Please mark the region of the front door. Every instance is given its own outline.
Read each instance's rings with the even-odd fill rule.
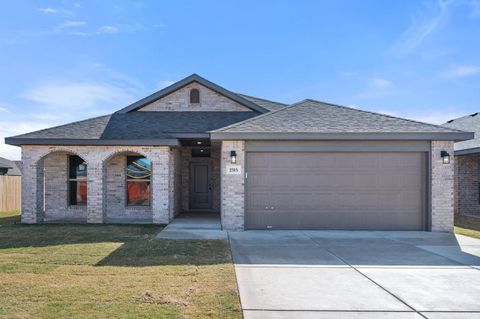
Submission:
[[[201,162],[197,163],[193,162],[190,165],[190,209],[195,210],[212,210],[212,200],[211,163],[207,162]]]

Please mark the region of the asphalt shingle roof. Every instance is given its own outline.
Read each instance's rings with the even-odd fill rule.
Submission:
[[[449,128],[395,117],[317,101],[308,99],[271,113],[267,113],[240,123],[233,124],[227,127],[216,130],[215,132],[242,133],[252,132],[259,133],[418,133],[459,132],[461,131]]]
[[[470,140],[455,143],[454,147],[455,151],[459,151],[476,148],[480,148],[480,113],[476,113],[462,117],[449,121],[442,125],[449,128],[462,130],[476,133],[475,134],[475,138]]]
[[[99,139],[119,140],[126,139],[130,140],[135,139],[160,139],[171,138],[176,133],[205,133],[252,117],[259,114],[256,112],[145,112],[141,112],[119,113],[98,117],[38,131],[16,136],[13,138],[30,139]]]
[[[194,74],[182,80],[110,115],[102,116],[51,128],[7,138],[6,143],[14,145],[33,144],[64,144],[77,143],[81,145],[95,144],[116,145],[123,143],[132,143],[136,145],[176,145],[179,138],[194,137],[212,132],[211,137],[218,138],[223,133],[287,133],[286,139],[300,136],[291,133],[305,133],[309,139],[316,138],[332,138],[345,137],[345,132],[351,139],[374,139],[379,137],[378,133],[388,133],[388,138],[414,138],[410,133],[420,133],[415,139],[444,138],[454,140],[469,138],[470,134],[453,129],[340,106],[307,99],[289,106],[285,104],[229,91],[197,75]],[[142,112],[137,109],[178,89],[194,81],[200,83],[221,94],[250,108],[251,112]],[[356,133],[372,133],[371,136],[364,135]],[[267,138],[275,138],[272,134]],[[341,133],[337,135],[328,133]]]
[[[289,105],[287,104],[281,103],[259,98],[237,93],[237,95],[238,95],[264,108],[270,111],[275,111],[285,107]]]

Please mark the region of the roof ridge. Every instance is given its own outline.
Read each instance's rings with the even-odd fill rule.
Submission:
[[[364,110],[337,104],[321,101],[309,98],[306,99],[301,102],[308,101],[309,101],[323,104],[355,111],[366,113],[383,116],[395,119],[398,119],[411,122],[414,123],[420,124],[427,125],[438,128],[445,128],[445,126],[433,124],[425,122],[413,120],[412,119],[404,118],[376,112]],[[454,130],[460,132],[466,132],[461,130],[449,128],[449,129]]]
[[[236,92],[234,93],[241,96],[245,96],[247,97],[256,99],[268,102],[279,104],[287,106],[290,104],[286,103],[271,100],[263,98],[261,98],[245,94]]]
[[[112,113],[110,114],[108,114],[85,119],[84,120],[80,120],[68,123],[55,126],[42,129],[35,131],[17,135],[10,137],[20,137],[27,134],[44,132],[44,131],[56,128],[59,128],[72,125],[72,124],[76,124],[80,123],[97,119],[104,117],[111,116],[114,114]]]
[[[474,114],[478,114],[480,112],[476,112],[468,114],[467,114],[463,116],[462,116],[452,119],[449,120],[442,125],[444,125],[456,122],[457,121],[462,119],[466,119],[475,117]]]
[[[234,127],[251,121],[268,116],[269,115],[275,114],[282,111],[289,109],[294,106],[301,102],[297,102],[293,104],[287,105],[283,108],[265,113],[262,114],[258,116],[253,117],[249,119],[232,124],[215,130],[209,132],[222,131],[228,129],[230,129]],[[300,101],[302,102],[306,100],[304,100]]]

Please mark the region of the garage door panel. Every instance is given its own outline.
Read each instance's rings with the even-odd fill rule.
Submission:
[[[426,153],[247,153],[246,216],[246,228],[313,229],[383,229],[416,230],[424,228],[426,180]]]
[[[247,210],[263,210],[265,207],[271,203],[271,196],[269,192],[256,192],[255,194],[251,194],[251,200],[248,202],[247,206]]]

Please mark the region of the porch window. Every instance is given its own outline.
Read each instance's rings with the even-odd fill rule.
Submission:
[[[127,178],[127,206],[150,206],[150,195],[151,173],[151,161],[145,157],[139,156],[127,156],[127,170],[126,174]]]
[[[77,156],[69,156],[69,178],[68,182],[69,194],[69,205],[87,205],[87,165],[81,157]]]

